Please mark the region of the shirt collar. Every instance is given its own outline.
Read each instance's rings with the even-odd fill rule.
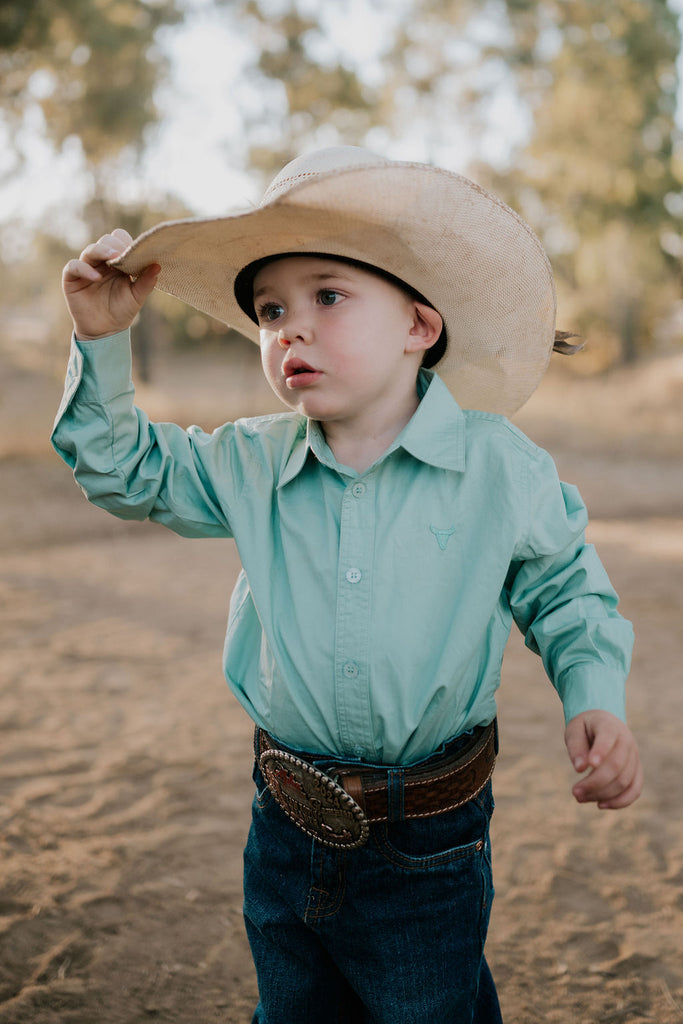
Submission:
[[[386,455],[400,447],[419,460],[427,464],[454,471],[463,471],[465,467],[465,416],[441,379],[432,371],[422,369],[418,377],[418,393],[421,400],[416,412],[388,450]],[[299,432],[279,475],[278,487],[282,487],[293,479],[301,472],[310,452],[323,464],[338,470],[337,465],[325,441],[322,429],[316,421],[308,420],[305,433]]]
[[[329,448],[326,443],[323,431],[319,423],[313,420],[306,420],[302,418],[302,424],[305,423],[305,428],[301,428],[298,433],[287,458],[284,462],[278,478],[278,488],[282,487],[288,483],[300,473],[304,466],[311,452],[319,462],[335,470],[339,469]]]
[[[433,371],[422,369],[418,377],[418,393],[421,398],[419,407],[391,448],[402,447],[416,458],[427,464],[454,471],[464,471],[465,464],[466,419],[461,409],[440,377]]]

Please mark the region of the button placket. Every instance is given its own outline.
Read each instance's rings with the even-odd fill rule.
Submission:
[[[374,734],[369,697],[370,611],[371,582],[369,568],[372,564],[374,540],[374,502],[367,500],[372,487],[365,483],[357,480],[347,488],[342,500],[340,521],[335,656],[335,680],[337,715],[341,742],[345,750],[350,752],[359,747],[368,750],[374,750]]]

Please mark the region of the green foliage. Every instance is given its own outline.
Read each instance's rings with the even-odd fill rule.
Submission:
[[[678,80],[676,62],[682,41],[677,16],[664,0],[491,0],[482,4],[467,0],[414,0],[410,17],[402,27],[388,59],[387,88],[411,91],[413,111],[431,121],[432,145],[437,161],[454,123],[476,135],[483,131],[493,87],[512,89],[531,115],[531,135],[502,170],[480,163],[472,172],[523,214],[537,230],[551,256],[558,283],[561,325],[580,332],[590,343],[580,365],[603,366],[652,350],[667,333],[667,321],[680,297],[683,197],[683,169],[675,120]],[[420,75],[410,74],[410,67],[422,69]]]
[[[152,93],[164,69],[164,62],[153,46],[154,34],[161,25],[177,22],[181,16],[174,0],[9,0],[0,7],[0,94],[5,117],[17,128],[28,106],[37,104],[42,108],[47,134],[59,147],[69,135],[79,136],[87,160],[93,164],[117,153],[123,147],[141,145],[145,127],[157,117]]]
[[[299,0],[214,0],[215,7],[254,44],[255,58],[229,102],[244,112],[242,134],[251,167],[266,178],[306,147],[342,142],[377,145],[377,139],[421,140],[422,154],[447,165],[457,158],[457,140],[465,135],[476,143],[490,133],[491,99],[505,91],[515,99],[529,136],[516,148],[506,166],[481,163],[472,173],[522,213],[540,235],[552,259],[558,283],[560,326],[581,333],[595,357],[581,356],[576,365],[604,365],[651,350],[665,338],[680,342],[671,328],[674,307],[680,300],[683,199],[683,161],[675,121],[680,33],[677,16],[663,0],[374,0],[372,10],[382,16],[371,67],[363,66],[348,39],[338,40],[330,27],[341,12],[359,10],[347,0],[332,4]],[[42,108],[46,132],[57,146],[76,135],[98,180],[97,196],[83,211],[95,234],[119,222],[134,234],[160,219],[186,213],[177,204],[154,210],[118,209],[106,172],[122,153],[142,150],[146,129],[157,117],[153,93],[168,69],[154,42],[157,29],[182,18],[182,0],[11,0],[0,5],[0,117],[16,131],[30,109]],[[163,316],[177,320],[180,311],[163,309]],[[194,319],[192,329],[198,337],[205,329]],[[359,49],[366,27],[357,25]]]
[[[604,364],[616,359],[627,360],[653,348],[661,316],[678,296],[680,276],[679,256],[668,251],[680,234],[680,220],[671,214],[681,189],[674,152],[677,78],[676,61],[681,42],[677,17],[663,0],[550,0],[518,12],[518,3],[507,4],[511,24],[517,38],[532,46],[517,79],[534,110],[534,132],[510,173],[492,182],[505,190],[512,203],[533,218],[553,260],[557,272],[561,313],[592,342],[589,346]],[[538,89],[539,74],[546,87]]]
[[[20,176],[25,155],[21,130],[28,122],[36,132],[35,108],[42,110],[43,132],[58,151],[67,139],[79,139],[85,165],[97,182],[97,198],[86,203],[81,214],[93,238],[116,225],[126,226],[133,234],[166,216],[168,211],[145,211],[121,207],[108,183],[112,166],[124,151],[130,153],[129,166],[134,167],[134,154],[143,148],[145,129],[158,118],[153,93],[167,68],[153,41],[159,26],[176,23],[182,15],[174,0],[6,0],[0,5],[0,96],[6,137],[14,148],[14,164],[7,160],[12,175]],[[1,340],[6,350],[14,345],[11,323],[21,310],[47,329],[41,350],[45,367],[62,362],[60,338],[66,336],[68,320],[59,288],[61,266],[73,255],[68,246],[48,232],[37,232],[29,245],[26,227],[16,222],[2,227],[3,256],[9,256],[3,275],[3,302],[8,313]],[[19,239],[24,258],[18,268],[12,265],[13,238]],[[54,359],[55,344],[60,355]]]
[[[664,195],[678,186],[671,165],[677,79],[675,63],[680,44],[677,18],[663,0],[589,0],[575,0],[570,4],[556,2],[543,5],[553,17],[552,26],[557,35],[557,51],[544,60],[537,54],[533,67],[545,69],[549,87],[535,99],[535,132],[521,162],[521,170],[543,198],[566,209],[581,234],[615,217],[656,226],[660,222]]]
[[[322,127],[339,142],[357,143],[380,118],[378,98],[359,76],[356,70],[335,53],[321,20],[301,11],[295,0],[286,0],[279,11],[263,0],[237,0],[232,4],[233,12],[258,45],[258,55],[252,79],[271,84],[272,102],[264,102],[258,120],[245,123],[244,131],[250,141],[249,152],[250,163],[267,177],[271,176],[304,148]],[[320,43],[326,43],[324,58],[319,55]]]

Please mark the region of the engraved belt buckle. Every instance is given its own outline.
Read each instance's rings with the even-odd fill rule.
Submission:
[[[270,749],[260,755],[259,766],[270,790],[281,808],[303,832],[325,845],[337,848],[352,849],[363,845],[369,837],[369,824],[363,809],[334,779],[297,757],[287,752]]]

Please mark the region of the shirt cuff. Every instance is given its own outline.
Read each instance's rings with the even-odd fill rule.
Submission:
[[[130,332],[126,330],[110,336],[86,341],[82,341],[72,337],[72,350],[71,359],[81,364],[78,385],[83,399],[105,404],[114,397],[132,389]]]
[[[563,704],[565,720],[565,724],[577,715],[590,710],[603,710],[609,712],[626,722],[625,701],[625,688],[623,676],[615,672],[606,666],[592,663],[578,663],[564,673],[557,688]]]
[[[59,426],[78,392],[80,399],[86,402],[102,404],[115,395],[132,389],[130,335],[127,330],[108,337],[89,341],[77,341],[72,334],[70,357],[67,368],[64,390],[51,435],[51,442],[63,456],[56,439]]]

